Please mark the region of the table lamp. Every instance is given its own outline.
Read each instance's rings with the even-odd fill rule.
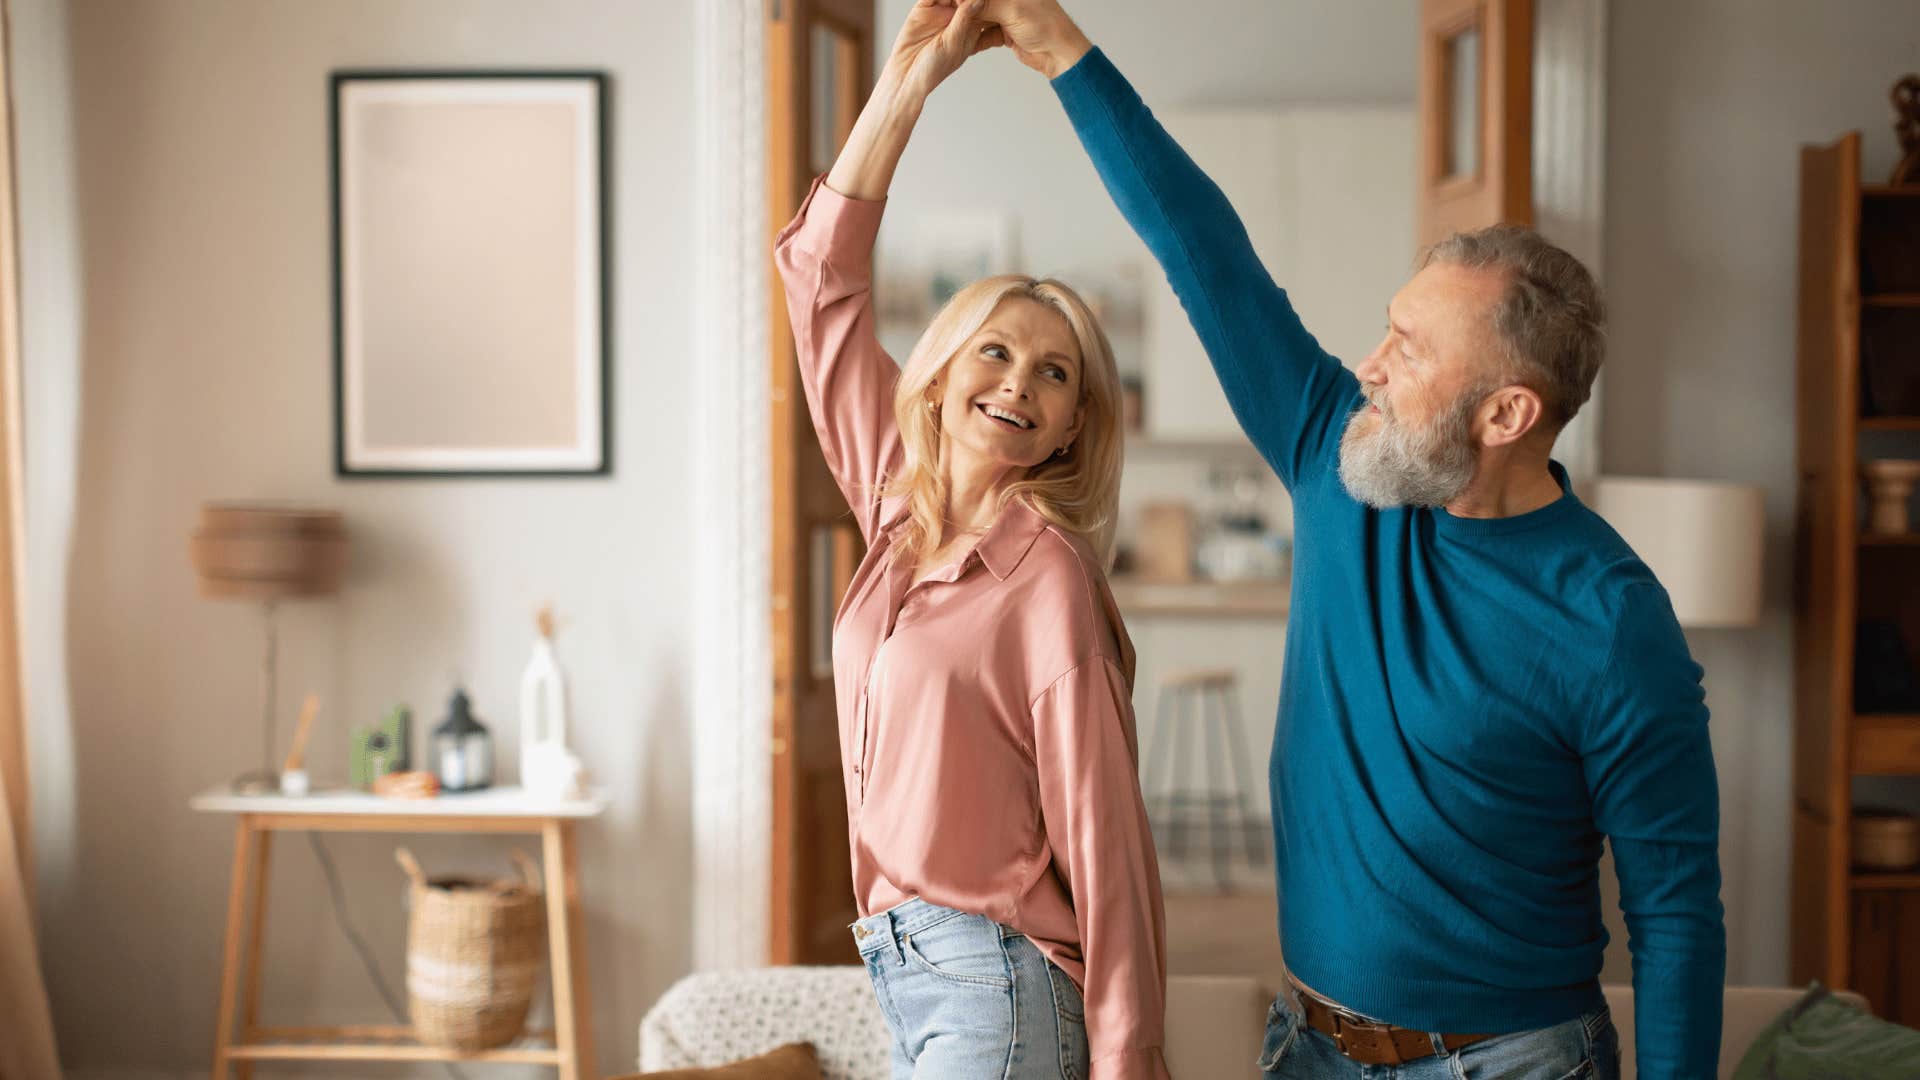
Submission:
[[[1678,479],[1603,476],[1596,484],[1595,510],[1624,537],[1666,589],[1682,627],[1731,628],[1754,626],[1759,620],[1762,600],[1762,558],[1765,526],[1763,492],[1756,486]]]
[[[341,512],[273,504],[204,504],[190,542],[191,557],[198,574],[200,595],[207,598],[250,600],[262,605],[265,625],[262,677],[263,770],[249,773],[235,780],[234,789],[245,792],[277,791],[279,773],[274,740],[277,685],[277,607],[282,601],[326,596],[335,592],[347,561],[348,541]]]

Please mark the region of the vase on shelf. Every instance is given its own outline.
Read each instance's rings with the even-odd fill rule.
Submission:
[[[1910,532],[1909,502],[1916,485],[1920,480],[1920,460],[1878,459],[1864,464],[1862,471],[1869,501],[1869,518],[1868,531],[1876,535],[1902,535]]]

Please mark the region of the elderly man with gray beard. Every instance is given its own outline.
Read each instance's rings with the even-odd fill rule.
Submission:
[[[1588,396],[1604,353],[1603,308],[1594,279],[1576,259],[1525,227],[1498,226],[1438,243],[1388,305],[1383,341],[1350,372],[1320,348],[1261,264],[1231,205],[1153,117],[1124,78],[1052,0],[987,0],[988,45],[1004,44],[1049,79],[1112,198],[1163,268],[1206,349],[1241,426],[1293,495],[1296,523],[1294,591],[1270,770],[1282,941],[1290,982],[1271,1015],[1260,1067],[1284,1077],[1605,1077],[1618,1075],[1618,1041],[1597,980],[1605,946],[1598,867],[1604,841],[1612,847],[1633,962],[1639,1075],[1647,1080],[1716,1075],[1725,948],[1718,860],[1718,799],[1701,681],[1663,589],[1623,540],[1576,497],[1550,448]]]

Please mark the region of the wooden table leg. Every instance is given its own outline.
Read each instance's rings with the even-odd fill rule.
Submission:
[[[247,916],[248,888],[260,837],[250,816],[242,814],[237,821],[229,891],[228,914],[223,946],[222,977],[211,1080],[228,1080],[229,1048],[233,1043],[233,1025],[237,992],[239,988],[242,938]]]
[[[584,927],[578,881],[578,865],[573,821],[549,820],[543,826],[543,869],[546,887],[556,1043],[562,1056],[558,1080],[596,1080],[597,1067],[593,1049],[591,996],[586,962]]]
[[[252,870],[252,897],[249,922],[245,977],[241,1002],[243,1021],[239,1029],[240,1041],[251,1042],[259,1024],[259,996],[263,949],[264,926],[273,832],[269,829],[256,829],[256,849]],[[252,1080],[253,1063],[249,1060],[239,1062],[236,1068],[237,1080]]]

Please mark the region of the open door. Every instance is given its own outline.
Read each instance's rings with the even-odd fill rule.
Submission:
[[[1421,247],[1452,234],[1502,222],[1533,224],[1532,159],[1531,149],[1534,28],[1533,0],[1421,0],[1421,18],[1418,99],[1420,137],[1416,226]]]
[[[771,612],[774,686],[769,962],[776,964],[850,963],[858,960],[846,928],[855,918],[830,652],[832,617],[863,552],[856,527],[818,447],[799,379],[779,276],[771,274]],[[849,133],[871,85],[875,19],[872,0],[767,0],[769,221],[776,232],[792,219],[813,177],[827,171]]]

